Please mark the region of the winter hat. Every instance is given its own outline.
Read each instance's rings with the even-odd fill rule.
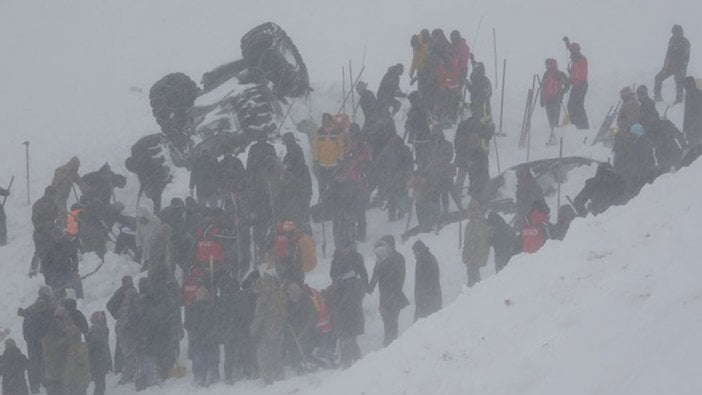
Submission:
[[[676,34],[682,35],[683,33],[683,29],[681,25],[677,24],[675,24],[672,28],[671,33]]]
[[[575,52],[579,52],[581,51],[581,47],[579,43],[573,42],[575,43],[571,43],[569,48],[573,51]]]
[[[381,240],[389,247],[393,250],[395,249],[395,240],[394,236],[390,235],[385,235],[381,237]]]
[[[557,62],[556,60],[552,58],[549,58],[545,60],[545,66],[549,69],[557,69]]]
[[[287,132],[282,135],[282,142],[287,145],[288,144],[293,144],[296,140],[292,132]]]
[[[645,134],[645,130],[643,126],[639,123],[636,123],[630,126],[629,132],[633,135],[639,137],[643,136]]]
[[[637,96],[640,97],[647,97],[648,95],[648,89],[646,85],[641,85],[637,87],[636,92]]]
[[[412,249],[415,252],[425,251],[428,250],[428,247],[420,240],[418,240],[413,244]]]
[[[374,253],[379,261],[383,261],[389,257],[390,250],[389,249],[387,245],[383,244],[380,244],[382,245],[378,245],[374,250]]]
[[[181,198],[175,197],[171,199],[170,204],[173,208],[181,208],[185,207],[185,203],[184,202]]]

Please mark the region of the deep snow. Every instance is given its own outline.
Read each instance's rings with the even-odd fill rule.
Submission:
[[[297,102],[293,114],[296,121],[311,115],[318,120],[322,111],[335,112],[340,102],[340,69],[351,58],[358,73],[365,45],[367,49],[364,79],[374,89],[389,65],[410,60],[409,36],[424,27],[459,28],[493,78],[491,27],[497,30],[498,58],[508,58],[504,137],[498,139],[503,169],[525,160],[525,151],[517,149],[517,137],[531,74],[543,72],[543,58],[556,57],[562,69],[568,63],[561,38],[564,34],[581,43],[590,64],[590,89],[586,103],[592,128],[588,133],[568,128],[558,132],[565,137],[564,155],[581,155],[607,161],[609,150],[582,144],[585,138],[591,139],[610,105],[616,103],[620,87],[634,83],[651,83],[660,66],[672,23],[682,23],[694,49],[689,74],[701,71],[696,55],[702,31],[697,24],[702,4],[694,0],[534,1],[377,1],[367,0],[339,3],[319,0],[250,2],[202,1],[29,2],[16,0],[0,2],[0,77],[0,128],[3,132],[1,185],[13,174],[18,177],[7,207],[10,246],[0,249],[3,278],[0,293],[0,325],[11,328],[13,337],[21,340],[21,323],[14,310],[32,302],[42,279],[25,277],[32,252],[30,213],[25,201],[23,140],[31,141],[32,200],[37,199],[58,166],[77,153],[82,161],[81,172],[92,171],[108,160],[114,169],[126,174],[123,164],[131,144],[139,137],[157,130],[146,98],[151,84],[166,73],[183,70],[197,81],[202,73],[239,56],[239,38],[250,28],[269,19],[281,25],[294,40],[307,64],[315,90],[310,109]],[[360,338],[362,350],[370,353],[352,370],[292,378],[267,389],[256,382],[238,384],[234,389],[270,393],[310,392],[385,393],[515,393],[696,393],[701,389],[693,371],[700,346],[694,335],[699,332],[693,249],[697,212],[692,204],[699,191],[682,178],[695,179],[701,166],[664,178],[628,206],[594,219],[575,223],[565,243],[550,243],[539,256],[515,258],[506,271],[463,293],[464,272],[457,245],[457,224],[445,228],[440,235],[421,236],[440,260],[445,311],[412,327],[389,350],[379,351],[382,329],[375,294],[365,299],[366,334]],[[87,314],[103,307],[124,273],[136,274],[136,265],[110,254],[101,272],[85,281],[86,299],[79,306]],[[557,157],[557,148],[543,146],[548,136],[544,112],[538,107],[534,115],[532,159]],[[369,240],[389,232],[399,237],[405,223],[387,224],[384,211],[369,212]],[[115,193],[131,210],[136,202],[136,179],[130,174],[128,187]],[[187,193],[187,174],[180,170],[163,199]],[[408,262],[405,292],[412,298],[414,267],[409,241],[401,250]],[[187,377],[151,391],[161,393],[194,392]],[[312,286],[327,286],[328,260],[321,263],[308,279]],[[411,326],[412,306],[401,313],[401,330]],[[87,255],[80,270],[87,273],[98,263],[94,255]],[[370,242],[359,246],[372,270]],[[669,115],[680,126],[681,109],[673,108]],[[229,392],[223,384],[203,393]],[[664,95],[672,99],[671,80],[664,86]],[[482,14],[484,20],[476,43],[476,25]],[[496,175],[494,149],[491,153],[491,175]],[[500,97],[496,91],[492,101],[496,115]]]

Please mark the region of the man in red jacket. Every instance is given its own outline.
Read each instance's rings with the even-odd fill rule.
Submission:
[[[588,63],[586,57],[582,55],[579,43],[571,43],[567,36],[563,38],[567,48],[570,52],[570,57],[571,61],[568,69],[570,78],[570,82],[572,87],[567,106],[571,122],[575,125],[577,129],[588,129],[589,125],[587,115],[584,106],[584,101],[588,86]]]
[[[553,138],[553,129],[559,125],[560,113],[563,97],[568,90],[570,85],[568,77],[563,72],[558,69],[557,60],[550,58],[545,60],[546,70],[542,79],[542,85],[540,102],[541,106],[545,108],[551,129],[551,138]],[[549,143],[554,143],[550,139]]]

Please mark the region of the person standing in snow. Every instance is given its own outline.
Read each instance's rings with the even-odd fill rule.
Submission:
[[[408,99],[411,106],[407,114],[407,118],[405,124],[405,134],[408,138],[409,143],[414,146],[415,158],[415,162],[420,170],[425,167],[428,161],[429,151],[430,132],[429,121],[429,114],[426,110],[425,105],[419,91],[414,91],[409,94]]]
[[[47,186],[43,196],[36,201],[32,206],[32,213],[31,220],[34,228],[33,235],[33,239],[35,246],[35,251],[30,266],[29,277],[36,275],[39,266],[43,264],[51,247],[54,238],[61,228],[57,224],[59,212],[55,202],[56,189],[51,186]]]
[[[472,115],[476,116],[480,119],[490,120],[492,116],[491,107],[492,84],[485,73],[485,65],[481,62],[473,62],[473,69],[467,87],[470,94],[470,110]]]
[[[689,76],[685,78],[684,82],[685,94],[685,100],[683,126],[683,132],[687,141],[689,146],[693,146],[702,142],[702,91],[699,86],[698,86],[694,77]]]
[[[93,395],[105,395],[105,377],[108,372],[112,371],[112,365],[111,354],[109,346],[109,332],[104,311],[95,311],[92,315],[90,320],[92,324],[86,337],[86,341],[89,353],[90,369],[91,377],[95,384]]]
[[[79,157],[74,156],[64,165],[59,167],[55,170],[51,185],[55,189],[54,199],[56,207],[58,211],[58,220],[60,225],[64,227],[68,212],[67,209],[67,201],[72,189],[74,188],[74,184],[77,184],[82,193],[86,188],[86,186],[78,172],[80,165]]]
[[[453,193],[454,198],[458,203],[462,198],[466,175],[469,179],[468,195],[477,198],[481,198],[490,180],[489,173],[489,161],[488,156],[482,144],[483,139],[480,133],[485,130],[485,126],[477,116],[471,114],[470,118],[459,123],[454,138],[455,159],[454,163],[457,168],[457,173]]]
[[[676,88],[676,97],[675,104],[682,102],[683,96],[683,81],[686,76],[690,55],[690,42],[684,36],[682,27],[676,24],[672,28],[672,36],[669,41],[663,67],[659,73],[655,76],[654,95],[654,99],[659,102],[663,100],[661,95],[662,83],[671,76],[674,76]]]
[[[424,171],[428,179],[437,180],[437,187],[440,195],[441,213],[441,222],[448,220],[449,206],[449,195],[455,195],[452,193],[454,182],[455,168],[452,162],[454,151],[453,145],[445,139],[443,131],[440,127],[435,126],[431,135],[432,139],[430,147],[429,161]],[[460,197],[453,196],[456,204],[459,210],[463,210]]]
[[[53,317],[56,304],[50,287],[46,286],[42,286],[39,290],[38,296],[35,302],[27,308],[18,308],[17,315],[23,318],[23,336],[27,345],[27,351],[29,362],[27,374],[32,394],[38,394],[44,376],[43,363],[44,358],[42,344],[42,340],[48,329],[49,324]]]
[[[516,171],[517,182],[516,199],[516,212],[514,222],[515,229],[521,229],[524,221],[535,201],[541,200],[545,197],[541,187],[537,182],[528,166],[519,166]]]
[[[488,213],[487,220],[487,224],[489,227],[490,244],[494,250],[495,269],[496,273],[504,269],[513,255],[520,249],[520,242],[513,228],[507,224],[505,220],[495,211]]]
[[[190,355],[192,360],[192,369],[196,386],[207,386],[219,379],[219,353],[218,334],[214,332],[216,328],[215,324],[217,317],[215,316],[214,291],[209,291],[205,286],[201,286],[196,292],[195,303],[190,306],[190,311],[186,316],[185,327],[188,332],[188,338]]]
[[[313,140],[312,145],[314,164],[314,170],[318,180],[319,197],[323,196],[329,186],[340,163],[344,157],[346,146],[345,137],[341,129],[336,126],[331,114],[324,113],[322,117],[322,127],[318,129]]]
[[[637,123],[631,125],[628,132],[619,131],[615,140],[613,164],[615,172],[622,175],[626,182],[630,197],[636,196],[644,185],[649,182],[653,181],[656,175],[656,167],[654,147],[650,138],[646,135],[646,131],[641,124]]]
[[[429,43],[424,38],[422,34],[416,34],[411,37],[410,45],[411,45],[413,51],[413,55],[409,73],[410,83],[413,85],[422,71],[424,67],[428,53]]]
[[[585,98],[588,88],[588,63],[587,59],[581,52],[581,46],[577,43],[571,43],[567,36],[562,38],[570,54],[571,61],[568,68],[571,86],[570,95],[568,100],[567,107],[571,122],[578,130],[589,129],[589,124],[587,114],[585,108]]]
[[[404,68],[402,64],[397,64],[388,68],[387,72],[382,79],[378,89],[377,96],[379,111],[390,111],[394,116],[399,110],[402,104],[396,99],[406,97],[399,87],[400,77],[403,74]]]
[[[25,372],[28,368],[29,363],[27,358],[19,349],[13,339],[7,339],[5,342],[5,348],[4,352],[0,358],[0,376],[2,376],[2,395],[26,395],[29,393],[25,376]]]
[[[570,83],[566,74],[558,69],[558,65],[555,59],[550,58],[545,60],[546,70],[542,78],[541,87],[542,85],[540,102],[541,106],[545,108],[551,130],[559,126],[560,114],[563,98],[565,94],[569,89]]]
[[[413,168],[413,163],[411,151],[403,142],[402,138],[398,135],[394,135],[379,156],[376,164],[379,172],[379,187],[385,194],[387,198],[387,202],[388,220],[392,222],[397,220],[403,217],[405,213],[400,204],[401,200],[407,193],[407,183]]]
[[[383,320],[384,328],[384,346],[388,346],[391,343],[398,337],[399,327],[398,321],[401,310],[409,305],[409,301],[404,293],[402,289],[404,285],[405,277],[405,260],[403,256],[395,250],[395,237],[390,235],[385,235],[376,244],[374,252],[377,259],[370,282],[368,292],[370,295],[374,290],[377,284],[379,288],[379,296],[380,312]]]
[[[468,222],[466,225],[464,233],[464,244],[462,254],[462,258],[463,262],[466,266],[467,278],[467,286],[471,287],[478,283],[481,279],[480,272],[480,268],[486,266],[490,250],[489,238],[490,234],[488,224],[485,217],[485,210],[477,199],[471,199],[467,209],[468,213]]]
[[[346,242],[336,248],[330,267],[330,277],[332,281],[332,290],[330,300],[332,323],[335,334],[339,339],[340,362],[343,367],[349,367],[362,356],[356,337],[364,333],[365,323],[362,303],[368,284],[368,275],[362,255],[356,251],[351,242]]]
[[[442,305],[442,297],[439,266],[435,257],[420,239],[413,244],[412,249],[416,259],[415,274],[415,284],[414,297],[416,306],[414,320],[426,317],[441,309]]]
[[[454,65],[458,67],[458,80],[460,84],[460,88],[462,89],[464,83],[468,76],[468,72],[470,55],[470,49],[466,42],[465,38],[463,38],[458,30],[453,30],[450,34],[451,43],[450,52],[454,61]]]
[[[277,211],[278,221],[293,221],[299,229],[305,229],[309,228],[309,209],[312,196],[312,182],[309,170],[305,162],[304,154],[300,145],[296,142],[293,134],[288,132],[283,135],[282,140],[286,147],[287,151],[283,161],[285,170],[283,174],[282,184],[277,201]]]
[[[374,93],[367,88],[367,83],[363,81],[359,81],[356,85],[356,91],[359,96],[359,105],[363,113],[364,119],[362,130],[365,135],[368,135],[371,127],[375,122],[378,116],[379,111],[377,99]]]
[[[646,128],[652,128],[656,122],[660,120],[660,115],[656,108],[654,100],[648,95],[648,89],[646,85],[639,85],[636,90],[636,97],[640,105],[640,121],[642,125]]]
[[[219,164],[216,159],[210,155],[209,151],[203,150],[199,156],[195,161],[192,167],[189,184],[191,197],[197,192],[197,199],[200,204],[213,208],[218,207],[217,195],[219,190],[218,175]]]

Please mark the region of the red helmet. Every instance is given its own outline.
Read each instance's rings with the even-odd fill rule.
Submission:
[[[580,43],[571,43],[570,48],[572,50],[578,52],[580,52],[581,48],[582,47],[578,44]]]

